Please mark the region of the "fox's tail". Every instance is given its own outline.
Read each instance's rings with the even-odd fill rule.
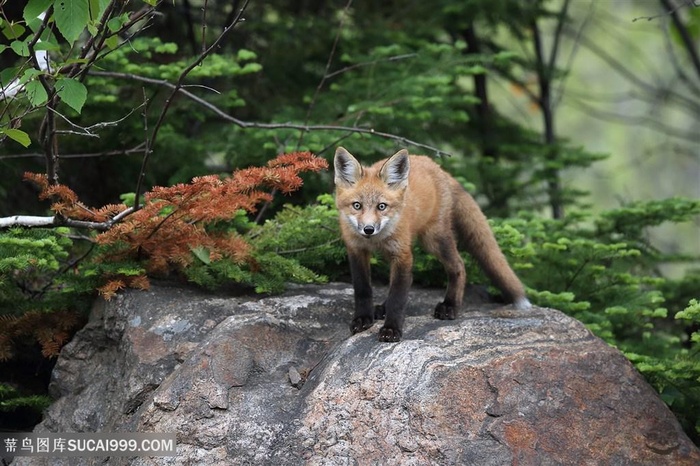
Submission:
[[[453,222],[460,238],[467,250],[475,259],[492,282],[519,308],[523,309],[532,306],[526,297],[523,285],[508,263],[499,246],[485,216],[473,198],[460,186],[455,186]]]

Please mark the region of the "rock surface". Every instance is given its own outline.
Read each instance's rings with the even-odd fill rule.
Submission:
[[[700,465],[700,454],[654,391],[619,352],[590,334],[583,325],[555,310],[539,308],[523,311],[488,304],[465,310],[456,322],[432,320],[431,311],[442,295],[438,290],[412,290],[403,342],[392,344],[377,342],[378,324],[364,334],[349,335],[353,291],[346,285],[292,287],[285,295],[260,299],[217,296],[183,289],[154,286],[149,292],[127,291],[108,303],[97,302],[87,326],[64,348],[54,371],[51,392],[57,399],[35,432],[177,432],[178,445],[176,457],[15,459],[13,465],[91,465],[95,464],[178,465],[260,464],[265,465],[562,465]]]

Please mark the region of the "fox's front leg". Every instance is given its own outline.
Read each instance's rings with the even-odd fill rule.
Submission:
[[[412,253],[409,251],[393,258],[391,264],[389,293],[386,300],[382,306],[385,313],[385,321],[383,326],[379,332],[379,341],[388,342],[397,342],[401,340],[403,327],[405,316],[405,308],[408,300],[408,296],[412,281]]]
[[[354,290],[355,308],[354,316],[351,325],[351,330],[353,334],[363,331],[371,327],[374,321],[374,314],[371,282],[370,261],[370,253],[367,251],[354,252],[348,251],[348,255],[350,266]]]

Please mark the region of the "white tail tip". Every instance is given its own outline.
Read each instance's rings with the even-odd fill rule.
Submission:
[[[517,309],[521,310],[525,310],[529,309],[533,306],[532,305],[528,299],[524,297],[517,299],[514,303],[514,305]]]

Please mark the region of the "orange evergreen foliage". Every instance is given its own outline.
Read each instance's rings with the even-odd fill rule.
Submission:
[[[208,251],[210,262],[227,257],[239,265],[251,261],[251,247],[245,239],[234,232],[216,232],[206,227],[220,221],[232,220],[240,209],[253,213],[258,204],[272,199],[272,195],[261,188],[274,189],[285,194],[300,188],[303,182],[298,173],[306,171],[317,171],[327,168],[327,162],[306,151],[279,155],[264,167],[254,167],[235,171],[232,176],[224,178],[214,175],[197,177],[187,184],[179,184],[169,187],[155,187],[144,195],[145,202],[141,208],[96,237],[96,242],[105,247],[99,260],[106,262],[139,261],[150,274],[166,274],[171,271],[186,268],[194,259],[193,248]],[[79,201],[77,195],[66,186],[49,184],[44,175],[26,173],[25,178],[34,182],[41,188],[40,199],[54,199],[52,210],[67,218],[98,222],[104,222],[125,209],[125,205],[109,205],[99,209],[90,209]],[[148,280],[143,276],[108,276],[98,291],[108,299],[123,287],[148,288]]]
[[[6,361],[12,358],[16,349],[15,341],[25,340],[29,337],[40,344],[43,357],[50,358],[58,356],[61,348],[84,323],[84,316],[76,311],[63,310],[65,311],[44,312],[34,311],[26,312],[20,316],[6,315],[0,316],[0,361]]]

